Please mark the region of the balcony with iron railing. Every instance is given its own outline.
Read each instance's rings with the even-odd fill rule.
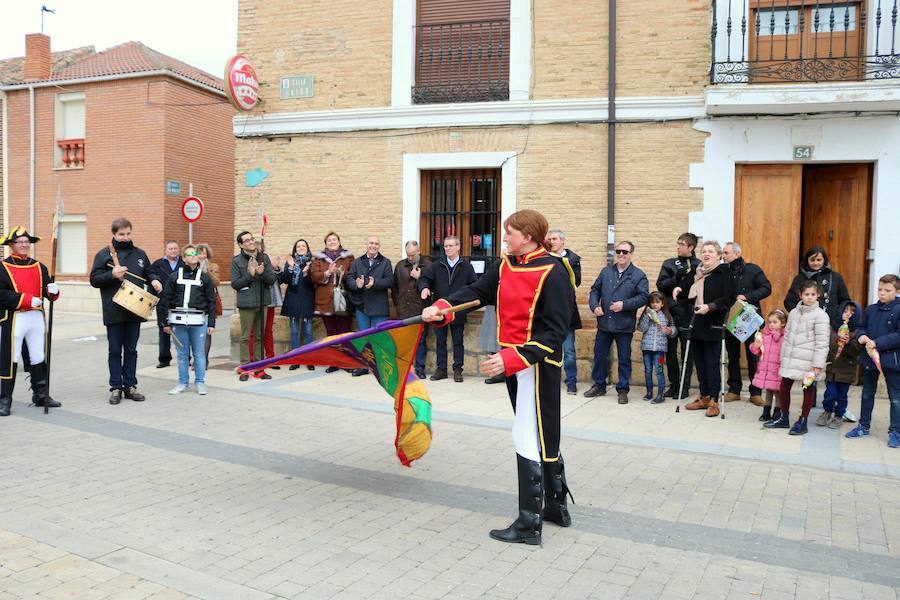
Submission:
[[[900,42],[897,38],[898,0],[825,1],[785,0],[712,0],[712,7],[710,84],[856,81],[900,79]]]
[[[487,20],[416,25],[415,30],[416,55],[415,82],[412,89],[412,99],[415,104],[502,101],[509,100],[509,65],[510,19],[491,19]]]

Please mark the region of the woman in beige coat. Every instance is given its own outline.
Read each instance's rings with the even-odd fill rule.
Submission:
[[[803,402],[801,416],[789,431],[789,435],[802,435],[807,433],[807,419],[815,398],[814,382],[824,380],[827,355],[829,350],[830,330],[830,320],[827,314],[818,304],[818,287],[814,281],[807,281],[800,286],[801,303],[790,311],[781,349],[781,360],[779,373],[782,378],[779,394],[781,413],[780,417],[767,422],[764,426],[768,428],[789,428],[790,391],[794,382],[800,380],[803,384]]]

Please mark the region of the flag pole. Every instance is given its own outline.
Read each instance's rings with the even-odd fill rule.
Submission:
[[[54,310],[55,302],[48,299],[50,303],[49,309],[47,333],[47,345],[45,355],[45,359],[47,370],[46,398],[44,400],[44,414],[49,414],[50,395],[51,373],[52,335],[54,319]],[[61,218],[61,205],[58,187],[57,192],[57,206],[53,218],[51,237],[51,253],[49,279],[49,283],[55,283],[55,276],[57,265],[58,231],[59,225]]]
[[[481,306],[481,300],[473,300],[465,303],[439,310],[439,316],[442,316],[466,310],[477,308]],[[404,325],[410,325],[423,324],[424,322],[421,315],[417,315],[403,320]]]

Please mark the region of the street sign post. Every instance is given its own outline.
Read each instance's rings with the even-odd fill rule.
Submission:
[[[198,197],[192,195],[184,200],[181,210],[183,218],[188,222],[189,236],[188,243],[193,244],[193,223],[203,217],[204,207],[202,200]]]

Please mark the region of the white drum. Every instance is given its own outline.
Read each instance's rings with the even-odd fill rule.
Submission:
[[[174,309],[169,312],[168,319],[169,325],[186,325],[190,326],[199,325],[206,325],[207,321],[207,318],[204,312],[194,309]]]

